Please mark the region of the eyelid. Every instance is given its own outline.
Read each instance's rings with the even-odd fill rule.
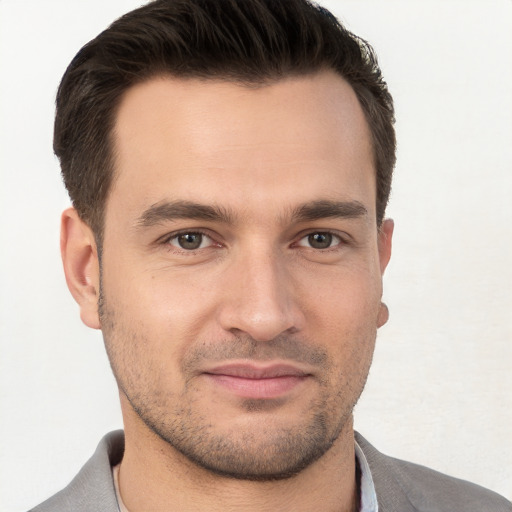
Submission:
[[[201,228],[191,228],[187,229],[183,229],[172,232],[165,235],[159,238],[156,242],[157,244],[167,246],[172,248],[178,251],[190,253],[201,249],[205,249],[214,245],[221,245],[212,235],[209,231]],[[181,235],[185,234],[199,234],[209,239],[211,243],[209,243],[207,247],[202,247],[195,249],[184,249],[176,245],[170,243],[173,239],[177,239]]]
[[[300,234],[297,241],[292,245],[295,245],[312,249],[316,251],[325,251],[332,250],[342,245],[345,245],[349,243],[348,239],[348,235],[344,236],[338,232],[333,230],[327,229],[314,229],[306,231]],[[338,241],[334,244],[324,249],[318,249],[305,244],[301,244],[302,241],[307,240],[308,237],[314,234],[328,234]]]
[[[190,253],[202,249],[206,249],[212,246],[222,246],[223,244],[217,241],[216,237],[208,229],[200,228],[191,228],[187,229],[182,229],[168,233],[157,239],[155,243],[159,245],[169,246],[179,251]],[[318,252],[331,250],[337,248],[338,246],[350,244],[351,239],[350,235],[330,229],[311,229],[300,233],[299,234],[296,239],[297,241],[292,243],[292,246],[298,246],[312,249]],[[184,234],[200,234],[210,240],[209,246],[196,249],[183,249],[176,245],[171,245],[170,241]],[[324,249],[318,249],[306,244],[300,244],[312,234],[329,234],[338,242]]]

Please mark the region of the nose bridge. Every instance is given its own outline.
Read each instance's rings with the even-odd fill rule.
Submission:
[[[300,327],[300,311],[295,301],[292,277],[286,263],[286,258],[276,250],[271,247],[254,247],[241,250],[231,265],[228,278],[230,281],[229,292],[224,301],[222,315],[223,328],[232,331],[242,331],[259,341],[271,340],[285,331],[297,331]]]

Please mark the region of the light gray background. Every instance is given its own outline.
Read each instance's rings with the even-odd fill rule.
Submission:
[[[512,4],[511,0],[419,1],[328,0],[323,1],[354,31],[373,42],[396,103],[399,149],[394,190],[388,214],[396,219],[394,255],[385,278],[385,299],[391,311],[390,323],[381,330],[370,379],[356,412],[356,427],[383,451],[481,484],[512,498],[512,152]],[[67,290],[61,269],[58,245],[59,214],[68,202],[51,148],[54,93],[64,69],[79,48],[118,16],[141,3],[137,0],[39,1],[0,0],[0,172],[0,497],[2,510],[20,511],[36,504],[65,485],[90,455],[103,433],[122,426],[116,390],[98,333],[81,325],[77,308]]]

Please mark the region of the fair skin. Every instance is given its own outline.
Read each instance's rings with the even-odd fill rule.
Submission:
[[[387,319],[387,311],[381,304],[382,276],[391,254],[392,221],[376,225],[376,185],[368,125],[352,89],[336,74],[326,71],[308,76],[285,79],[257,88],[227,82],[155,78],[129,89],[121,104],[115,126],[116,176],[107,201],[101,269],[93,234],[72,208],[62,214],[62,252],[67,281],[87,326],[103,330],[106,347],[120,390],[127,448],[120,469],[120,490],[128,510],[352,511],[356,495],[352,409],[364,386],[373,353],[376,331]]]

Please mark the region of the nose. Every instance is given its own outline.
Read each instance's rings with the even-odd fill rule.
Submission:
[[[245,333],[257,341],[269,341],[284,333],[292,334],[302,329],[304,322],[303,314],[299,306],[296,296],[296,290],[290,270],[285,263],[277,256],[268,251],[241,256],[233,263],[225,276],[226,280],[222,304],[220,309],[219,320],[221,325],[224,330],[237,334]]]

